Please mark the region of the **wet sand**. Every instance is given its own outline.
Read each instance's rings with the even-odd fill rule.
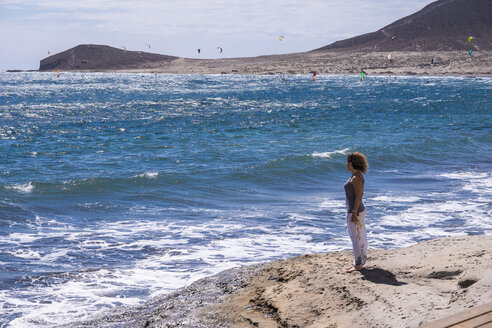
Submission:
[[[367,266],[360,272],[345,273],[344,268],[352,262],[352,253],[347,251],[302,256],[228,270],[214,276],[200,280],[174,293],[156,298],[140,306],[117,308],[98,315],[91,320],[75,323],[70,327],[281,327],[389,327],[415,327],[492,301],[492,236],[482,235],[436,239],[423,242],[407,248],[387,250],[369,250]]]

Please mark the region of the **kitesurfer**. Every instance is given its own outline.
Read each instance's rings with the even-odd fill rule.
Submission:
[[[365,78],[365,74],[366,74],[362,69],[360,76],[360,81],[361,81]]]

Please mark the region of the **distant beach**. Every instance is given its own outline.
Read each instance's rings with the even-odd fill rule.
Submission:
[[[384,75],[407,76],[412,75],[445,76],[492,76],[492,51],[476,51],[470,56],[467,51],[398,51],[376,52],[359,52],[339,51],[335,52],[317,51],[312,52],[239,58],[219,59],[199,59],[179,58],[175,57],[161,61],[138,63],[138,66],[131,68],[106,68],[102,63],[100,68],[79,70],[71,67],[68,71],[147,73],[182,74],[216,74],[271,75],[294,74],[292,75],[311,74],[338,75],[359,74],[363,71],[368,75]]]
[[[370,53],[314,52],[298,54],[280,55],[245,58],[207,60],[179,59],[172,61],[167,66],[134,70],[123,70],[127,72],[169,73],[180,74],[310,74],[314,73],[332,75],[359,74],[363,71],[370,75],[434,75],[441,76],[445,75],[466,76],[492,76],[492,52],[475,52],[471,57],[467,52],[451,51],[438,51],[434,52],[376,52]],[[391,54],[391,61],[387,58]]]

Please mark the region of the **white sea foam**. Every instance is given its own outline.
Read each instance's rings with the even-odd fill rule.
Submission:
[[[12,233],[7,236],[0,236],[0,242],[5,243],[17,243],[15,244],[22,243],[31,243],[43,237],[33,233]]]
[[[344,148],[344,149],[332,151],[330,152],[315,152],[310,155],[314,157],[327,158],[332,158],[333,155],[337,155],[339,154],[344,155],[348,154],[348,153],[350,149],[348,148]]]
[[[15,251],[7,251],[6,253],[19,258],[28,259],[40,259],[41,257],[39,253],[39,252],[31,250],[32,249],[19,249]]]
[[[444,173],[440,176],[447,178],[455,180],[460,180],[463,182],[461,186],[463,190],[474,192],[480,195],[487,196],[492,196],[492,174],[483,172],[453,172],[449,173]]]
[[[412,203],[421,200],[421,198],[420,197],[412,196],[403,197],[388,195],[389,196],[383,195],[379,196],[373,197],[372,198],[368,198],[369,201],[379,202],[394,203]]]
[[[345,210],[345,200],[340,200],[326,199],[321,201],[320,206],[322,208],[328,208],[332,209]]]
[[[31,193],[34,189],[35,188],[31,181],[27,183],[23,184],[16,184],[9,186],[6,187],[8,188],[19,192],[26,193]]]
[[[317,228],[311,228],[304,231],[294,225],[279,233],[266,226],[249,226],[242,224],[230,223],[225,220],[216,220],[188,227],[182,224],[148,221],[130,221],[93,227],[92,231],[72,231],[70,240],[79,240],[78,247],[93,249],[136,249],[152,246],[163,250],[134,263],[130,268],[109,270],[105,269],[79,273],[68,281],[41,287],[34,286],[20,292],[0,291],[0,303],[18,304],[16,310],[23,309],[25,314],[9,323],[13,327],[41,326],[35,322],[43,322],[47,325],[69,322],[104,308],[125,304],[137,304],[149,297],[176,289],[204,277],[241,264],[250,264],[295,254],[321,252],[339,249],[336,243],[314,242],[310,234],[323,232]],[[124,240],[131,236],[148,234],[149,231],[158,231],[171,237],[141,239],[137,242],[109,244],[103,240],[109,237]],[[66,255],[62,250],[39,257],[41,262],[50,262]],[[190,245],[188,240],[198,238],[206,240],[211,234],[218,237],[200,245]],[[44,298],[51,300],[49,304],[36,303],[32,300]],[[349,242],[347,238],[339,243],[345,247],[349,247]],[[299,216],[298,220],[309,220],[308,216]],[[221,238],[226,233],[235,237]],[[128,291],[136,291],[135,295],[129,295]]]

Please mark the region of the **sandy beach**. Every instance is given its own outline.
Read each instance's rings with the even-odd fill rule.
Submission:
[[[357,327],[416,327],[492,301],[492,236],[480,235],[436,239],[423,242],[407,248],[384,250],[370,249],[368,263],[362,271],[348,274],[344,272],[344,267],[351,262],[352,256],[348,251],[311,255],[305,255],[283,260],[232,269],[199,281],[172,294],[156,298],[139,307],[122,307],[107,312],[89,321],[74,323],[73,327],[283,327],[328,327],[332,328]]]
[[[312,51],[287,54],[250,57],[215,59],[198,59],[175,57],[143,52],[127,51],[100,45],[80,45],[62,53],[46,58],[41,61],[40,71],[63,72],[109,72],[132,73],[173,74],[232,74],[255,75],[309,75],[314,73],[328,75],[346,75],[359,74],[363,71],[368,75],[393,75],[474,76],[492,76],[492,51],[483,50],[475,51],[471,55],[466,51],[360,51],[347,50],[327,51]]]
[[[315,71],[319,74],[335,75],[348,74],[360,74],[363,69],[368,75],[427,75],[488,76],[492,75],[492,51],[475,51],[471,57],[467,52],[459,51],[398,51],[396,52],[355,52],[312,52],[244,58],[218,59],[194,59],[180,58],[159,63],[149,63],[137,69],[107,70],[114,72],[192,74],[311,74]],[[391,54],[391,61],[387,58]]]

